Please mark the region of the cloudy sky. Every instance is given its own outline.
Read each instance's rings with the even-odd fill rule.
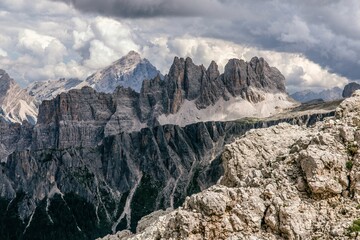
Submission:
[[[148,59],[166,75],[174,56],[192,57],[195,63],[207,65],[214,59],[222,69],[229,58],[242,58],[249,61],[254,55],[263,57],[273,66],[277,67],[287,78],[287,87],[290,92],[300,89],[310,89],[315,90],[337,86],[341,87],[348,82],[360,79],[360,1],[355,0],[196,0],[24,0],[0,0],[0,68],[6,69],[23,87],[30,82],[67,77],[75,77],[84,78],[94,71],[110,64],[131,50],[135,50]]]

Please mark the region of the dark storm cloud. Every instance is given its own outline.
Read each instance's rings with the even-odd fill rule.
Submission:
[[[92,12],[109,16],[113,16],[129,18],[145,18],[171,16],[195,16],[204,14],[208,14],[216,10],[216,7],[220,6],[217,0],[209,0],[211,1],[203,0],[180,0],[182,1],[174,0],[100,0],[54,0],[64,2],[73,6],[80,11],[88,12]]]

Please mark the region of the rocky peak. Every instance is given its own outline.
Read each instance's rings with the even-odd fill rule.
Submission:
[[[49,100],[54,98],[61,93],[70,91],[72,89],[79,89],[83,87],[89,85],[85,82],[77,78],[71,78],[67,79],[65,78],[61,78],[57,80],[40,81],[34,82],[27,86],[27,91],[30,95],[34,97],[39,104],[44,100]]]
[[[244,60],[234,59],[230,59],[226,65],[225,64],[224,77],[224,83],[229,93],[233,96],[237,96],[241,94],[242,92],[246,90],[248,84],[247,81],[247,65]]]
[[[151,79],[155,77],[161,73],[146,59],[142,59],[139,53],[134,51],[130,51],[127,55],[114,62],[109,66],[95,73],[87,78],[86,81],[88,84],[98,91],[107,93],[111,93],[118,86],[130,87],[139,93],[144,79]]]
[[[211,81],[213,81],[217,79],[220,76],[220,72],[219,72],[217,63],[215,61],[211,61],[211,62],[207,70],[207,74],[209,77]]]
[[[54,98],[62,92],[67,92],[72,89],[80,89],[85,86],[90,86],[99,92],[112,93],[119,86],[130,87],[139,93],[143,82],[146,79],[151,79],[159,75],[161,79],[162,77],[161,73],[146,59],[142,59],[139,53],[131,50],[127,55],[114,62],[110,65],[103,69],[98,71],[90,76],[86,80],[82,80],[75,78],[68,79],[62,78],[58,80],[51,80],[31,83],[27,88],[27,90],[32,97],[33,95],[40,104],[42,100],[48,100]]]
[[[191,58],[186,58],[185,65],[184,84],[185,98],[190,101],[194,100],[195,99],[199,96],[199,94],[201,87],[201,80],[204,74],[206,74],[205,69],[203,66],[198,66],[194,64]]]
[[[261,90],[265,92],[280,92],[285,93],[285,79],[278,69],[269,66],[267,62],[263,58],[253,57],[249,63],[242,60],[234,59],[229,60],[229,61],[225,67],[224,78],[224,82],[230,94],[234,96],[238,96],[239,95],[256,102],[263,100],[253,95],[252,89],[257,89]]]
[[[120,70],[124,72],[132,70],[137,66],[135,65],[139,64],[142,60],[140,54],[134,51],[130,51],[129,53],[113,63],[112,65],[113,67],[117,67],[118,66]]]

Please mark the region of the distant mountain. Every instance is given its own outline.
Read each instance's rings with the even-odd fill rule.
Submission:
[[[359,84],[355,82],[352,82],[348,84],[344,87],[343,93],[342,91],[342,96],[345,98],[351,97],[351,96],[353,93],[355,91],[359,89],[360,89],[360,84]]]
[[[35,124],[37,120],[37,107],[35,103],[35,99],[27,93],[27,91],[21,88],[5,71],[0,69],[0,120],[11,122],[16,122],[20,123],[25,120],[32,124]]]
[[[134,51],[130,51],[127,55],[123,57],[109,66],[93,74],[86,79],[86,82],[92,87],[99,92],[112,93],[117,86],[129,87],[136,91],[136,92],[140,92],[143,80],[148,79],[152,79],[161,74],[147,59],[142,59],[138,53]]]
[[[325,101],[330,101],[340,99],[342,98],[342,89],[338,87],[333,87],[335,88],[327,89],[323,90],[319,92],[316,92],[309,90],[300,91],[292,94],[290,96],[297,101],[302,102],[308,102],[312,100],[321,99],[323,99]]]
[[[140,91],[143,80],[155,78],[158,75],[162,76],[160,72],[146,59],[142,59],[140,55],[134,51],[130,51],[127,55],[116,61],[109,66],[91,75],[84,81],[79,79],[73,78],[68,79],[62,78],[58,80],[54,80],[35,82],[26,87],[29,94],[35,97],[38,102],[51,99],[63,92],[67,92],[72,89],[80,89],[85,86],[90,86],[99,92],[112,93],[118,86],[129,87],[138,92]]]

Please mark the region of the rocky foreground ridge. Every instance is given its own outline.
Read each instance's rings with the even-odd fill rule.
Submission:
[[[16,133],[23,137],[3,139],[6,147],[9,141],[18,141],[17,148],[0,166],[0,235],[7,239],[90,239],[106,235],[111,232],[127,229],[135,231],[138,221],[144,216],[159,209],[176,208],[182,204],[187,196],[200,191],[216,183],[223,171],[219,156],[225,144],[232,141],[234,137],[240,136],[250,129],[270,126],[282,122],[289,122],[295,124],[311,124],[332,114],[332,112],[318,114],[306,114],[274,120],[247,120],[228,122],[216,122],[198,123],[183,127],[168,125],[146,128],[138,132],[126,133],[102,138],[96,145],[92,143],[54,148],[43,148],[37,142],[37,137],[31,135],[31,130],[20,124]],[[54,136],[60,147],[67,144],[58,136]]]
[[[104,239],[240,239],[355,239],[360,229],[358,219],[360,215],[359,205],[360,201],[360,157],[359,153],[360,133],[360,90],[351,97],[343,101],[336,111],[335,117],[328,118],[312,127],[295,126],[284,123],[265,129],[251,130],[242,137],[226,146],[221,158],[223,162],[224,174],[217,184],[199,193],[186,198],[185,203],[178,209],[159,217],[160,213],[154,214],[142,219],[138,226],[138,233],[133,235],[126,231],[120,232],[115,235],[105,237]]]

